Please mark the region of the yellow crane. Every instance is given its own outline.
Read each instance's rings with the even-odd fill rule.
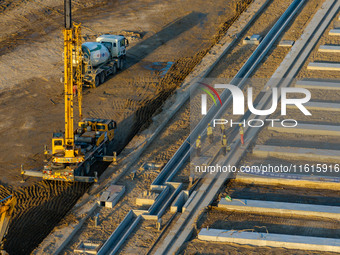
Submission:
[[[49,160],[42,171],[28,170],[24,170],[22,165],[21,174],[30,176],[41,177],[48,180],[77,181],[92,182],[97,180],[97,173],[91,170],[91,166],[97,161],[106,161],[110,162],[115,161],[115,157],[107,155],[108,148],[110,143],[114,137],[114,130],[116,127],[116,122],[110,119],[90,118],[82,119],[82,102],[83,64],[81,29],[81,24],[72,23],[71,14],[71,0],[64,0],[65,8],[65,27],[63,32],[64,36],[64,83],[65,117],[65,133],[59,132],[53,133],[52,142],[52,150],[45,149],[45,155],[50,156]],[[78,124],[78,127],[74,128],[74,105],[75,87],[78,91],[79,115],[81,120]]]
[[[1,245],[0,250],[0,254],[6,254],[6,252],[2,250],[3,246],[4,237],[5,237],[7,233],[10,220],[14,211],[14,209],[17,203],[17,199],[12,195],[9,196],[1,200],[0,201],[0,243]]]
[[[54,156],[53,162],[58,163],[76,163],[84,161],[84,157],[79,150],[75,148],[74,139],[74,129],[73,96],[73,76],[74,78],[73,69],[73,64],[74,47],[75,37],[79,37],[79,33],[80,25],[75,27],[75,30],[72,25],[71,14],[71,0],[65,0],[65,18],[64,41],[64,83],[65,105],[65,136],[64,138],[65,144],[63,145],[64,149],[64,153],[60,153]]]

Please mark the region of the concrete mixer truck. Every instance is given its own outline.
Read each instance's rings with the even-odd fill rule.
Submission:
[[[97,87],[104,82],[107,76],[114,74],[119,70],[123,69],[125,63],[126,53],[126,48],[128,45],[128,40],[124,36],[120,35],[111,35],[107,34],[101,36],[96,39],[96,42],[86,42],[81,45],[83,57],[82,56],[83,68],[83,85],[91,87]],[[73,61],[77,61],[75,57]],[[74,66],[78,64],[74,62]]]

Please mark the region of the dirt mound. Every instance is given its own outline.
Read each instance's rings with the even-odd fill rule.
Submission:
[[[48,234],[60,221],[89,187],[89,184],[81,183],[72,183],[58,182],[42,181],[34,185],[20,188],[14,191],[14,195],[16,196],[18,201],[15,210],[4,245],[5,250],[10,254],[15,254],[19,255],[24,254],[29,254]],[[10,189],[0,186],[0,197],[5,197],[11,193]]]

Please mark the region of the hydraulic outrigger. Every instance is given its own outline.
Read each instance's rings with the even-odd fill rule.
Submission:
[[[113,120],[92,118],[86,118],[80,121],[75,131],[74,126],[74,118],[73,105],[75,93],[74,85],[78,91],[79,112],[80,120],[82,117],[82,80],[83,72],[82,68],[81,29],[80,24],[72,23],[71,16],[71,0],[65,0],[65,18],[64,41],[64,83],[65,105],[65,132],[53,133],[52,144],[52,150],[48,150],[45,146],[45,155],[50,158],[42,171],[22,170],[22,175],[26,175],[44,178],[50,180],[79,181],[91,182],[97,180],[97,173],[91,171],[91,165],[97,161],[112,161],[116,158],[111,156],[106,156],[109,143],[114,139],[114,131],[116,124]]]

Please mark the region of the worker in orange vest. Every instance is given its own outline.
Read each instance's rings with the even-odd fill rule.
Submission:
[[[73,94],[76,98],[77,94],[78,90],[77,92],[78,89],[76,84],[74,84],[73,87]]]
[[[197,140],[196,141],[196,156],[200,156],[201,152],[201,136],[198,136]]]
[[[242,145],[244,145],[244,129],[242,125],[243,124],[239,124],[240,128],[239,130],[241,142]]]
[[[210,143],[214,142],[213,141],[213,132],[210,122],[208,125],[207,132],[207,136],[209,140]]]

